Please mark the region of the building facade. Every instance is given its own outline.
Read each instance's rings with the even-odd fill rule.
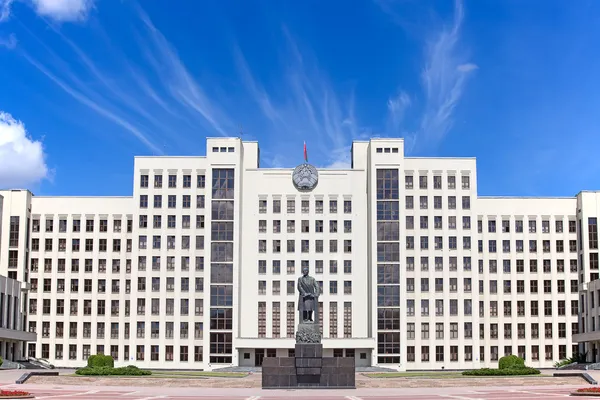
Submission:
[[[35,342],[37,338],[36,334],[27,330],[26,326],[26,309],[28,285],[6,276],[0,276],[0,356],[5,361],[3,365],[8,365],[7,361],[18,361],[26,359],[26,342]],[[24,240],[20,242],[21,234],[19,230],[19,215],[12,215],[12,211],[11,204],[4,201],[4,197],[0,194],[0,249],[8,248],[13,249],[19,248],[20,244],[26,242],[27,232],[22,233]],[[9,262],[14,263],[15,255],[13,250],[0,252],[0,265],[4,265]],[[11,215],[7,220],[9,224],[4,224],[3,214]]]
[[[597,237],[594,248],[582,239],[592,228],[577,221],[596,217],[600,213],[594,193],[582,193],[572,198],[495,198],[478,196],[475,158],[405,158],[402,139],[376,139],[352,144],[352,168],[314,170],[302,165],[299,170],[259,168],[259,144],[232,138],[209,138],[206,157],[135,157],[133,197],[40,197],[23,190],[1,191],[6,209],[1,220],[4,231],[23,230],[17,242],[0,241],[0,273],[31,284],[26,304],[28,330],[38,333],[38,340],[28,344],[28,354],[65,367],[81,366],[90,354],[111,354],[119,365],[133,364],[143,367],[210,369],[230,365],[260,365],[264,357],[293,354],[298,319],[296,282],[304,265],[322,286],[319,310],[326,356],[355,357],[358,366],[377,365],[403,370],[493,367],[504,354],[518,354],[532,367],[546,367],[579,351],[575,340],[582,326],[600,324],[600,318],[580,318],[579,303],[586,300],[587,283],[598,278]]]

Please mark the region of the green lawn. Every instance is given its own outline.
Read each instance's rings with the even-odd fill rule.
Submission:
[[[519,376],[465,376],[459,371],[446,372],[428,371],[414,371],[412,372],[395,372],[373,373],[365,373],[364,375],[370,378],[430,378],[443,379],[466,378],[487,378],[491,377],[496,378],[502,378],[521,377]],[[550,375],[539,374],[541,375],[523,375],[527,377],[547,377]]]
[[[129,376],[125,375],[121,376],[116,375],[96,376],[90,376],[93,377],[120,378],[148,378],[152,377],[161,378],[186,379],[203,378],[242,378],[248,376],[248,373],[240,372],[223,372],[201,371],[177,371],[159,370],[161,371],[152,370],[152,375],[140,376]],[[70,374],[66,376],[83,377],[80,375]]]
[[[242,372],[229,372],[207,371],[174,371],[162,370],[158,371],[152,370],[152,376],[158,376],[181,377],[203,377],[236,378],[240,378],[248,376],[248,373]]]
[[[439,372],[415,371],[413,372],[394,372],[372,373],[365,373],[364,375],[371,378],[398,378],[403,377],[426,378],[453,378],[462,377],[461,372]]]

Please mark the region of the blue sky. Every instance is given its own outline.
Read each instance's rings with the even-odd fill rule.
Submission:
[[[527,0],[435,1],[416,0],[296,1],[249,0],[195,1],[37,0],[0,0],[0,187],[25,187],[41,195],[130,195],[134,155],[205,155],[205,136],[239,136],[260,142],[263,167],[293,167],[302,160],[302,143],[306,140],[311,162],[321,167],[349,165],[351,141],[372,136],[406,138],[408,156],[473,156],[478,158],[478,182],[480,195],[570,196],[581,190],[600,189],[600,161],[594,148],[600,148],[600,89],[600,1]]]

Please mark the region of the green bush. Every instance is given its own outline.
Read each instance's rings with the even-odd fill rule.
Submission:
[[[89,357],[87,363],[87,367],[91,368],[106,367],[114,368],[114,361],[112,357],[107,355],[99,354],[95,355],[93,355]]]
[[[139,368],[129,365],[131,366],[115,368],[106,366],[96,367],[86,367],[75,370],[77,375],[90,376],[142,376],[151,375],[151,371],[139,369]]]
[[[496,369],[484,368],[475,370],[471,370],[462,372],[462,375],[469,376],[507,376],[530,375],[535,375],[540,374],[540,371],[534,368],[526,367],[519,368],[512,368]]]
[[[587,353],[578,353],[573,355],[572,357],[564,359],[554,364],[554,367],[558,368],[569,364],[576,363],[586,363],[587,361],[587,354],[589,353],[585,352]]]
[[[509,369],[518,369],[525,368],[525,364],[524,359],[514,355],[509,355],[500,358],[498,366],[500,370]]]
[[[0,358],[0,366],[2,366],[3,362],[3,360],[1,356]]]

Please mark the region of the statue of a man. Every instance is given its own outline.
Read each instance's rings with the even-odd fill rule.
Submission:
[[[314,322],[312,313],[315,309],[315,305],[318,304],[318,298],[320,294],[320,288],[317,281],[312,277],[308,275],[310,269],[306,266],[302,268],[302,276],[298,278],[298,283],[297,287],[299,292],[298,309],[302,314],[303,322]]]

